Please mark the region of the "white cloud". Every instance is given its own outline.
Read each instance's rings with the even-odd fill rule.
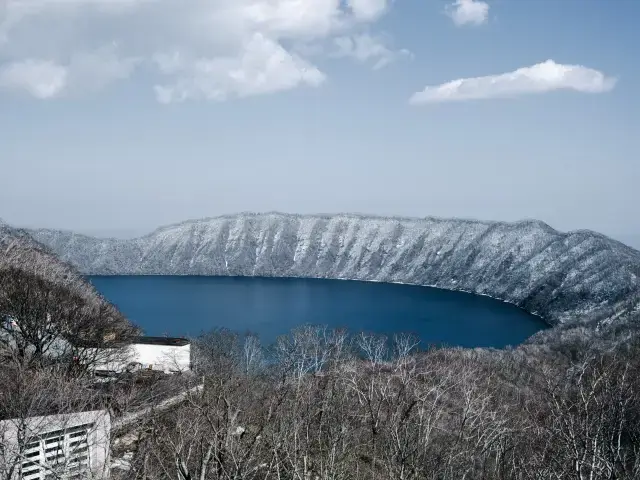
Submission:
[[[158,99],[165,101],[196,99],[214,100],[270,93],[303,86],[318,86],[326,76],[295,45],[331,42],[338,36],[347,36],[376,20],[387,11],[390,0],[190,0],[184,3],[167,0],[0,0],[0,69],[6,70],[29,59],[47,59],[34,62],[56,66],[68,75],[49,97],[75,92],[95,90],[115,81],[128,78],[140,63],[152,67],[151,72],[165,78],[152,79]],[[161,58],[166,59],[169,52],[179,52],[180,66],[173,69],[163,68]],[[36,96],[34,89],[25,87],[21,89]],[[116,41],[118,48],[104,49]],[[14,74],[11,88],[16,90],[16,78]]]
[[[388,6],[387,0],[346,0],[349,6],[356,18],[367,21],[372,20],[382,15],[387,10]]]
[[[95,91],[100,89],[115,81],[125,79],[131,75],[139,61],[137,58],[125,58],[118,56],[114,47],[104,47],[92,52],[80,52],[72,56],[68,65],[69,79],[69,88],[76,92],[91,91]]]
[[[0,88],[25,92],[39,99],[47,99],[55,97],[65,88],[68,74],[67,69],[53,62],[33,59],[27,59],[22,61],[9,64],[0,69]]]
[[[298,36],[303,37],[324,36],[345,23],[345,19],[340,6],[340,0],[237,0],[242,6],[238,8],[237,16],[245,19],[251,29],[260,31],[266,34],[270,33],[283,36]]]
[[[542,93],[557,90],[572,90],[585,93],[599,93],[611,90],[615,85],[617,79],[607,76],[599,71],[579,65],[569,65],[557,64],[552,59],[535,65],[518,69],[512,72],[496,75],[459,79],[435,86],[428,86],[423,90],[414,94],[410,99],[410,104],[420,104],[518,96],[527,94]]]
[[[356,35],[336,37],[334,41],[336,49],[332,56],[341,57],[351,57],[362,63],[373,61],[372,69],[376,70],[386,66],[398,58],[403,57],[412,58],[412,53],[405,49],[394,51],[388,48],[385,44],[383,38],[379,38],[378,38],[365,33]]]
[[[474,25],[480,25],[487,22],[489,10],[489,4],[480,0],[456,0],[454,3],[450,4],[446,11],[456,25],[460,26],[469,24]]]
[[[191,59],[179,53],[157,55],[155,59],[161,71],[176,78],[175,82],[167,85],[160,85],[155,87],[157,98],[162,103],[168,103],[190,99],[205,99],[219,101],[227,99],[229,96],[244,97],[275,92],[290,89],[302,84],[318,87],[325,79],[325,75],[316,68],[300,58],[289,53],[276,42],[256,33],[246,46],[241,57],[224,57]]]
[[[50,60],[34,59],[13,62],[0,68],[0,89],[21,91],[40,99],[48,99],[74,93],[99,90],[113,81],[128,77],[134,69],[136,63],[135,59],[120,59],[111,48],[104,48],[93,52],[81,52],[74,54],[66,64],[61,64]]]

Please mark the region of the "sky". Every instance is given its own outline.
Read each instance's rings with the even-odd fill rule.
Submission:
[[[0,0],[0,218],[14,225],[70,229],[96,235],[132,236],[145,233],[163,224],[242,211],[308,213],[348,212],[387,215],[458,217],[497,220],[540,219],[561,230],[593,229],[640,246],[640,158],[640,57],[639,0],[183,0]]]

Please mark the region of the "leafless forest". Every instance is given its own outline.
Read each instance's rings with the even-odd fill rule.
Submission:
[[[404,335],[389,340],[363,333],[349,339],[346,334],[317,327],[302,327],[281,340],[268,353],[261,350],[253,336],[241,338],[228,332],[215,332],[198,340],[199,373],[205,377],[205,389],[173,409],[145,418],[128,437],[127,448],[132,450],[131,469],[121,478],[240,479],[572,479],[631,479],[640,477],[640,407],[637,344],[610,353],[592,356],[562,352],[531,354],[524,349],[501,351],[438,349],[419,352],[415,340]]]
[[[113,425],[110,441],[113,478],[198,480],[213,479],[337,480],[342,479],[640,479],[640,343],[635,336],[608,349],[595,349],[584,343],[565,341],[557,346],[529,345],[503,350],[445,348],[427,349],[408,334],[387,338],[365,333],[335,331],[317,326],[302,326],[270,346],[262,346],[255,336],[216,330],[193,341],[193,373],[177,375],[127,374],[109,382],[99,382],[89,373],[91,360],[82,354],[135,331],[120,315],[80,281],[55,282],[55,277],[37,273],[40,267],[24,268],[25,263],[5,260],[0,265],[0,420],[12,419],[23,425],[33,416],[107,409]],[[9,479],[24,462],[29,439],[24,437],[17,451],[0,448],[0,479]],[[165,399],[180,392],[188,392],[168,407],[156,408]],[[68,478],[52,470],[47,478]],[[131,418],[132,411],[145,413]],[[191,388],[202,381],[204,388]]]

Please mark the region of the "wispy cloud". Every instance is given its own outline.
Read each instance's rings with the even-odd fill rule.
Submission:
[[[352,11],[356,18],[367,21],[373,20],[381,16],[387,9],[389,4],[388,4],[387,0],[347,0],[348,5]]]
[[[59,97],[67,94],[99,90],[114,81],[126,78],[131,74],[138,60],[131,58],[120,58],[110,46],[90,52],[78,52],[72,55],[68,62],[62,64],[54,61],[29,58],[24,60],[11,62],[0,67],[0,88],[17,91],[23,91],[39,99],[49,99]]]
[[[480,25],[487,22],[489,11],[489,4],[480,0],[457,0],[449,5],[446,10],[447,14],[451,17],[455,24],[459,26],[468,25]]]
[[[155,87],[157,99],[162,103],[170,103],[189,99],[224,100],[230,96],[243,97],[272,93],[293,88],[299,85],[317,86],[324,82],[326,76],[315,67],[299,57],[288,52],[276,42],[256,33],[246,46],[241,57],[220,57],[209,59],[194,59],[174,51],[172,55],[157,55],[155,60],[162,73],[173,77],[174,81],[166,85],[159,85]]]
[[[26,59],[22,61],[14,62],[5,66],[0,69],[0,87],[7,89],[18,91],[23,91],[39,99],[48,99],[56,97],[65,88],[67,81],[67,69],[51,61],[43,61],[32,59]]]
[[[387,12],[392,0],[194,0],[183,2],[171,0],[4,0],[0,0],[0,89],[24,92],[38,98],[60,97],[76,91],[92,91],[136,74],[138,66],[145,65],[154,76],[152,85],[159,100],[166,103],[194,99],[218,100],[277,92],[303,86],[319,86],[326,76],[302,53],[291,46],[302,43],[331,42],[337,37],[349,37],[370,26]],[[380,50],[368,53],[379,67],[393,59],[395,52]],[[180,62],[170,69],[157,60],[170,57],[179,52]],[[355,47],[350,57],[359,60],[364,53]],[[104,45],[113,45],[118,48],[105,49]]]
[[[413,56],[411,52],[405,49],[397,50],[393,50],[385,45],[385,39],[381,37],[375,37],[367,33],[345,36],[335,38],[334,43],[336,48],[332,55],[338,57],[351,57],[362,63],[373,62],[372,69],[377,70],[383,68],[399,58],[412,58]]]
[[[608,91],[614,88],[616,81],[615,77],[610,77],[597,70],[579,65],[566,65],[555,63],[552,59],[535,65],[518,69],[512,72],[487,76],[457,79],[443,84],[425,87],[422,91],[416,92],[410,99],[410,103],[416,105],[422,104],[518,96],[522,95],[548,92],[556,90],[572,90],[585,93],[600,93]]]

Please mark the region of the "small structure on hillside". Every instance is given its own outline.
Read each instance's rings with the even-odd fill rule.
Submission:
[[[162,372],[168,374],[189,371],[191,367],[191,345],[189,340],[185,338],[167,337],[155,337],[142,336],[133,338],[125,345],[114,345],[115,348],[126,348],[126,355],[122,355],[118,358],[102,363],[98,362],[92,368],[97,372],[109,372],[120,373],[142,369]]]
[[[133,362],[137,362],[141,368],[152,370],[157,370],[169,373],[183,372],[191,369],[191,346],[190,341],[184,338],[158,337],[138,337],[133,340],[131,346],[134,351],[134,358]]]
[[[0,478],[11,480],[41,480],[53,478],[78,479],[104,479],[109,478],[111,420],[108,412],[103,410],[5,420],[0,421]]]

